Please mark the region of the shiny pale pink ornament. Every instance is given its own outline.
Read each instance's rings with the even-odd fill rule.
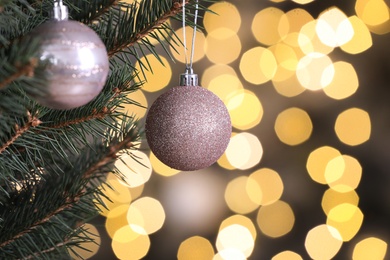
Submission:
[[[45,73],[47,81],[44,86],[44,93],[33,95],[33,98],[41,105],[56,109],[72,109],[86,104],[95,98],[101,91],[104,86],[109,70],[109,62],[107,52],[104,44],[97,34],[89,27],[76,21],[68,20],[67,8],[60,3],[55,2],[54,13],[54,18],[40,25],[32,31],[28,36],[39,39],[40,49],[41,49],[39,59],[42,64],[46,64]]]

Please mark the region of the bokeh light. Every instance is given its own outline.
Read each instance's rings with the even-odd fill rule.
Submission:
[[[160,55],[158,60],[153,54],[148,54],[135,63],[135,69],[141,73],[137,74],[141,81],[145,81],[145,82],[142,88],[144,91],[151,92],[155,92],[160,90],[167,86],[171,79],[172,75],[172,70],[170,64],[165,57],[161,56]]]
[[[348,42],[340,46],[340,47],[344,52],[352,54],[357,54],[365,51],[371,47],[372,45],[372,37],[370,32],[368,28],[361,19],[360,19],[356,16],[352,16],[348,18],[354,30],[354,34],[351,40]]]
[[[313,126],[310,118],[306,111],[299,108],[294,107],[285,110],[280,113],[277,117],[275,123],[275,131],[280,141],[284,143],[292,146],[300,144],[308,140],[312,132]]]
[[[359,201],[359,197],[357,193],[353,190],[348,192],[338,192],[333,189],[329,188],[331,189],[326,190],[323,196],[321,205],[324,212],[327,216],[329,214],[330,210],[337,206],[341,204],[346,203],[356,206],[358,206]]]
[[[252,200],[248,193],[256,193],[260,195],[257,196],[261,196],[261,192],[260,188],[254,180],[250,179],[246,176],[241,176],[236,178],[229,182],[226,188],[225,193],[225,200],[229,208],[236,213],[245,214],[249,213],[253,211],[259,207],[259,204]],[[254,190],[252,191],[248,192],[248,188]]]
[[[180,245],[178,250],[177,259],[179,260],[183,260],[206,259],[212,259],[214,256],[214,251],[213,247],[210,242],[210,241],[205,238],[198,236],[193,236],[183,241]]]
[[[332,259],[339,251],[343,243],[342,238],[338,230],[331,226],[324,224],[322,224],[311,229],[307,234],[305,242],[305,247],[307,252],[312,259]]]
[[[308,158],[306,166],[308,172],[311,178],[315,181],[321,184],[327,184],[327,181],[325,177],[326,168],[329,162],[333,159],[339,156],[341,156],[341,153],[336,149],[332,147],[328,146],[324,146],[318,148],[311,152]]]
[[[343,203],[336,206],[329,211],[327,219],[327,225],[331,226],[335,228],[339,231],[343,241],[348,241],[352,239],[357,233],[361,227],[363,220],[363,215],[361,211],[357,206],[347,203]]]
[[[337,157],[330,160],[326,168],[325,173],[325,178],[329,186],[334,190],[340,192],[349,192],[357,188],[360,182],[362,174],[362,168],[358,160],[351,156],[347,155],[343,155]]]
[[[231,225],[236,224],[246,227],[250,232],[252,236],[254,241],[256,241],[257,235],[257,233],[256,228],[251,219],[245,216],[241,215],[233,215],[223,221],[220,226],[219,231]]]
[[[299,81],[301,85],[307,89],[312,90],[318,90],[322,89],[327,86],[332,82],[334,75],[334,66],[331,59],[326,55],[319,53],[310,53],[299,60],[296,72]]]
[[[362,109],[356,108],[351,108],[346,110],[339,114],[336,120],[335,125],[335,131],[340,141],[348,145],[353,146],[359,145],[369,140],[371,133],[371,121],[368,113]]]
[[[235,249],[243,253],[246,258],[250,256],[254,248],[254,241],[252,235],[249,230],[245,227],[237,224],[232,225],[228,226],[219,231],[216,242],[216,247],[219,253],[223,250],[230,249]]]
[[[257,184],[259,188],[250,188],[252,189],[247,188],[248,195],[252,201],[259,205],[269,205],[279,200],[283,193],[284,187],[283,181],[280,176],[276,171],[269,168],[263,168],[256,171],[249,175],[249,180],[253,180],[255,182],[249,181],[247,183],[248,187],[250,185]]]
[[[279,34],[281,35],[283,42],[291,46],[298,47],[299,43],[298,39],[299,37],[299,33],[302,27],[309,22],[314,20],[311,14],[307,11],[301,8],[295,8],[282,15],[278,27]]]
[[[317,20],[313,20],[303,25],[300,31],[298,36],[298,40],[299,46],[303,53],[308,54],[315,52],[325,54],[325,55],[331,53],[333,50],[335,48],[324,44],[320,39],[316,31],[318,21]]]
[[[128,226],[127,216],[127,212],[129,207],[129,205],[123,204],[109,211],[105,221],[105,228],[108,235],[112,238],[113,238],[116,232],[123,227]]]
[[[148,102],[145,95],[142,91],[134,91],[136,92],[132,92],[127,95],[127,98],[133,101],[135,103],[125,104],[123,106],[123,113],[124,113],[130,116],[133,116],[138,119],[143,118],[147,112]]]
[[[207,89],[211,91],[221,99],[225,104],[225,105],[228,103],[230,96],[234,95],[238,91],[243,90],[244,88],[240,80],[237,76],[229,74],[223,74],[213,78],[209,83],[207,87]]]
[[[263,153],[263,149],[261,144],[257,136],[247,132],[242,132],[231,137],[231,138],[225,153],[228,160],[231,165],[238,169],[245,170],[253,167],[259,163],[262,157]]]
[[[303,258],[298,254],[292,251],[287,250],[279,253],[273,257],[272,258],[271,260],[303,260]]]
[[[115,163],[115,168],[121,173],[123,181],[122,183],[131,187],[136,187],[142,185],[147,182],[150,178],[152,173],[152,167],[148,156],[144,153],[138,150],[133,151],[130,150],[122,152],[122,153]]]
[[[149,250],[150,246],[150,238],[146,235],[140,234],[134,231],[131,227],[127,225],[119,229],[115,234],[112,240],[111,246],[115,254],[118,259],[129,260],[137,260],[142,258],[146,255]]]
[[[378,238],[374,237],[368,237],[358,242],[355,246],[353,252],[352,259],[355,260],[364,260],[368,259],[375,260],[386,259],[387,248],[388,246],[386,242]]]
[[[212,62],[218,64],[229,64],[236,60],[239,56],[241,52],[241,41],[237,34],[233,34],[226,38],[214,37],[214,34],[209,34],[206,38],[207,51],[206,54],[207,58]]]
[[[338,61],[333,64],[334,68],[334,76],[332,82],[323,89],[325,94],[330,97],[334,99],[339,100],[344,99],[351,96],[357,91],[359,84],[358,76],[353,66],[349,63],[342,61]]]
[[[127,215],[127,219],[128,223],[133,230],[138,233],[143,234],[150,234],[154,233],[159,230],[162,226],[165,220],[165,212],[160,202],[154,198],[148,197],[142,197],[131,204],[128,210]],[[141,233],[145,231],[147,233]]]
[[[345,14],[341,10],[336,7],[331,7],[319,15],[316,25],[316,31],[319,38],[325,45],[332,47],[338,47],[349,42],[352,38],[354,34],[354,30],[352,25]]]
[[[267,236],[275,238],[280,237],[290,232],[293,227],[295,222],[295,218],[294,214],[290,205],[283,201],[279,200],[269,205],[262,206],[259,210],[257,216],[257,223],[259,227],[263,234],[267,235]]]
[[[203,23],[205,29],[209,34],[219,29],[224,28],[231,30],[233,34],[237,33],[241,25],[241,16],[236,6],[230,2],[224,1],[220,1],[222,2],[215,3],[208,7],[211,12],[205,12]]]
[[[279,22],[281,18],[284,13],[283,11],[275,7],[269,7],[263,9],[257,13],[253,19],[252,23],[251,30],[256,40],[260,43],[267,45],[271,45],[275,44],[281,40],[281,36],[278,31]]]
[[[231,94],[228,98],[225,103],[229,112],[231,119],[233,127],[242,130],[247,130],[259,124],[262,118],[263,114],[263,108],[261,102],[257,96],[252,92],[248,90],[244,89],[242,90],[238,90]]]

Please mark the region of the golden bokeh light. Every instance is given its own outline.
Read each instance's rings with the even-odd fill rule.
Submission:
[[[322,224],[311,229],[308,233],[305,240],[305,247],[307,252],[312,259],[332,259],[339,251],[343,243],[342,238],[338,230],[330,225]]]
[[[247,82],[257,85],[262,84],[272,79],[277,69],[277,65],[275,57],[271,51],[265,48],[261,47],[256,47],[246,51],[242,56],[240,62],[239,67],[240,71]]]
[[[253,19],[252,23],[251,28],[252,33],[257,41],[265,45],[271,45],[275,44],[281,40],[281,37],[278,31],[279,22],[281,18],[284,13],[283,11],[277,8],[273,7],[267,7],[258,12]]]
[[[303,53],[308,54],[315,52],[320,53],[327,55],[333,51],[334,47],[329,46],[324,44],[320,39],[316,31],[317,24],[318,20],[313,20],[303,25],[300,31],[298,36],[298,40],[299,46]]]
[[[246,132],[242,132],[231,137],[231,138],[227,148],[225,152],[227,158],[230,164],[234,167],[238,169],[245,170],[253,167],[257,165],[260,161],[262,157],[263,153],[263,149],[258,137],[250,133]]]
[[[216,95],[226,104],[227,104],[230,97],[231,96],[238,91],[243,90],[244,88],[240,80],[237,76],[229,74],[223,74],[218,76],[217,76],[211,80],[207,87],[207,89],[214,93]]]
[[[247,258],[243,252],[242,253],[239,249],[233,248],[227,248],[220,251],[214,256],[212,260],[246,260]]]
[[[276,74],[274,76],[272,80],[272,83],[275,89],[280,95],[288,97],[293,97],[298,95],[304,92],[306,89],[302,86],[298,80],[295,70],[293,71],[284,67],[282,64],[279,64],[277,68]]]
[[[299,37],[299,33],[302,27],[309,22],[314,20],[311,14],[307,11],[301,8],[295,8],[282,15],[278,26],[278,30],[284,42],[289,45],[295,47],[299,47],[299,43],[298,39]]]
[[[114,175],[112,176],[115,178],[108,179],[105,184],[102,184],[99,188],[103,194],[98,196],[98,199],[105,205],[96,204],[100,214],[103,216],[107,216],[111,210],[119,206],[124,204],[129,205],[132,200],[131,192],[128,187],[124,186],[120,180]]]
[[[187,61],[188,63],[191,53],[193,32],[193,28],[189,26],[186,26],[186,42],[187,50],[186,53],[182,46],[178,46],[173,43],[170,47],[170,51],[173,57],[178,61],[182,63],[186,62],[186,54],[187,52]],[[194,48],[193,62],[196,62],[204,58],[205,54],[205,36],[202,32],[198,31],[196,33],[196,39],[195,43]],[[184,43],[183,34],[183,28],[179,28],[179,29],[175,31],[176,34],[180,40],[180,41]],[[177,39],[174,40],[177,41]]]
[[[149,236],[140,234],[135,232],[130,226],[124,226],[118,230],[112,240],[111,245],[115,255],[118,259],[127,260],[136,260],[141,259],[148,253],[150,246],[150,241]]]
[[[322,89],[327,86],[332,82],[334,75],[334,66],[329,56],[319,53],[310,53],[299,60],[296,72],[297,73],[297,77],[301,85],[305,88],[313,91]]]
[[[294,213],[289,204],[283,201],[279,200],[271,204],[263,206],[259,209],[257,216],[257,223],[262,233],[270,237],[275,238],[285,235],[291,231],[293,227],[295,222],[295,218]]]
[[[316,27],[316,31],[319,38],[325,45],[332,47],[338,47],[350,41],[354,35],[354,31],[353,27],[348,18],[339,8],[335,7],[331,7],[325,11],[320,14],[317,20]]]
[[[221,28],[225,28],[231,30],[235,34],[238,32],[241,25],[241,16],[236,6],[230,2],[224,1],[220,1],[222,2],[215,3],[208,7],[211,12],[206,12],[204,16],[203,22],[205,30],[210,34],[210,33]]]
[[[283,182],[279,174],[274,170],[267,168],[263,168],[256,171],[249,175],[249,180],[254,180],[259,187],[260,193],[256,188],[248,189],[247,188],[247,192],[251,200],[260,205],[269,205],[279,200],[283,193],[284,187]],[[248,182],[249,185],[253,185],[252,182]]]
[[[278,115],[276,119],[274,128],[277,135],[280,141],[286,144],[291,146],[298,145],[308,140],[311,135],[313,127],[311,120],[307,112],[299,108],[293,107],[283,111]]]
[[[326,167],[331,160],[339,156],[341,156],[341,153],[336,149],[332,147],[328,146],[322,146],[311,152],[308,158],[306,166],[308,172],[311,178],[315,181],[321,184],[327,184],[327,182],[325,176]]]
[[[351,54],[356,54],[364,52],[372,46],[372,37],[370,32],[368,28],[362,20],[356,16],[352,16],[348,18],[354,30],[354,34],[351,40],[348,42],[340,46],[341,49],[345,52]]]
[[[244,214],[250,213],[257,209],[259,205],[253,201],[251,199],[248,194],[248,187],[256,190],[251,192],[253,193],[257,192],[261,194],[261,190],[257,184],[254,180],[250,179],[246,176],[241,176],[236,178],[229,182],[225,190],[225,199],[226,203],[231,210],[237,213]]]
[[[340,140],[342,142],[348,145],[353,146],[359,145],[369,140],[371,133],[371,122],[369,114],[365,111],[361,109],[357,108],[351,108],[346,110],[339,114],[336,120],[334,128],[337,136]]]
[[[330,189],[326,190],[323,196],[321,205],[323,210],[326,215],[328,215],[330,211],[331,210],[335,207],[341,204],[346,203],[356,206],[358,206],[359,201],[359,197],[357,193],[353,190],[348,192],[338,192],[330,188]]]
[[[358,16],[366,25],[371,26],[379,26],[388,22],[390,18],[389,9],[385,1],[381,0],[357,0],[355,5],[355,9],[356,13]]]
[[[232,126],[240,130],[247,130],[259,124],[262,118],[263,114],[263,108],[261,103],[258,97],[252,92],[246,89],[244,89],[233,92],[227,99],[225,103],[229,112],[231,118]]]
[[[68,249],[69,254],[72,259],[88,259],[94,256],[98,252],[101,242],[100,234],[95,226],[89,223],[87,223],[83,225],[83,229],[86,230],[86,233],[80,233],[79,236],[84,238],[89,238],[93,239],[93,241],[89,241],[81,243],[81,247],[75,246],[72,247]]]
[[[153,167],[153,170],[160,175],[167,177],[169,177],[177,174],[181,172],[166,165],[157,158],[151,150],[149,157],[150,161],[150,162]]]
[[[355,260],[368,260],[366,259],[375,260],[381,260],[386,259],[386,256],[388,244],[384,241],[378,238],[374,237],[368,237],[358,242],[355,246],[353,252],[352,259]]]
[[[212,80],[219,76],[224,75],[238,76],[235,70],[230,66],[225,64],[213,64],[213,65],[204,70],[204,71],[201,77],[201,85],[207,88]]]
[[[325,174],[325,178],[327,181],[329,186],[336,191],[341,192],[349,192],[357,188],[360,182],[362,174],[362,168],[358,160],[351,156],[347,155],[343,155],[335,158],[330,161],[329,162],[326,168]]]
[[[328,96],[334,99],[339,100],[344,99],[351,96],[357,91],[359,84],[358,76],[353,66],[349,63],[343,61],[339,61],[334,63],[334,75],[333,79],[330,84],[323,89],[324,93]]]
[[[152,168],[151,163],[148,156],[144,153],[138,150],[130,150],[126,152],[123,152],[120,156],[115,162],[115,166],[118,171],[122,174],[123,180],[121,182],[129,187],[136,187],[142,185],[147,182],[150,178],[152,173]],[[131,153],[131,155],[128,154]]]
[[[132,227],[135,232],[142,234],[141,232],[146,232],[146,234],[151,234],[156,232],[162,227],[165,220],[165,212],[160,202],[154,198],[148,197],[142,197],[132,203],[129,208],[127,214],[127,218],[128,224]]]
[[[106,218],[105,224],[105,228],[107,232],[108,235],[112,238],[113,238],[116,232],[120,229],[125,226],[129,226],[128,224],[127,217],[127,213],[129,206],[130,205],[123,204],[109,211],[109,212]]]
[[[191,260],[200,259],[209,260],[213,259],[214,255],[214,250],[212,245],[208,239],[198,236],[194,236],[185,240],[180,244],[177,255],[177,259],[180,260]]]
[[[161,56],[160,55],[158,60],[153,54],[149,54],[139,59],[141,60],[136,62],[135,67],[136,71],[139,71],[138,77],[139,77],[141,81],[145,81],[141,89],[148,92],[155,92],[160,90],[167,86],[171,79],[172,75],[172,70],[170,64],[165,57]],[[153,67],[153,70],[149,69]]]
[[[250,232],[252,236],[254,241],[256,240],[257,234],[256,228],[251,219],[245,216],[241,215],[233,215],[223,221],[220,226],[219,231],[223,230],[225,228],[234,224],[237,224],[246,227]]]
[[[331,226],[337,229],[341,236],[343,241],[348,241],[352,239],[357,233],[361,227],[363,220],[363,214],[359,208],[355,205],[347,203],[343,203],[336,206],[330,210],[327,216],[327,225]]]
[[[300,4],[304,5],[302,4],[307,4],[312,2],[315,0],[291,0],[296,3]]]
[[[237,34],[232,34],[225,38],[218,37],[218,38],[211,34],[209,34],[206,38],[207,51],[206,54],[207,58],[212,62],[216,64],[229,64],[236,60],[239,56],[241,52],[241,41]]]
[[[237,224],[232,225],[228,226],[219,231],[216,242],[216,247],[219,253],[223,250],[230,249],[234,249],[239,251],[243,253],[247,258],[251,255],[254,248],[254,241],[251,232],[245,227],[241,225]]]
[[[135,104],[123,104],[123,113],[124,113],[130,116],[134,116],[134,117],[139,119],[144,117],[147,111],[148,103],[145,94],[141,91],[134,91],[136,92],[132,92],[127,95],[127,98],[132,100],[137,103]]]
[[[282,252],[281,252],[274,256],[271,260],[303,260],[303,258],[298,254],[292,251],[287,250]]]
[[[298,63],[298,57],[299,55],[294,48],[282,42],[273,45],[268,48],[273,54],[275,58],[278,65],[278,66],[282,66],[287,69],[293,71],[295,71]]]

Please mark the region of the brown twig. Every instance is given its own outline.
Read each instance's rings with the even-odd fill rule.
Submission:
[[[28,112],[27,117],[28,115],[28,120],[26,124],[22,127],[18,126],[20,125],[15,125],[15,134],[6,142],[0,147],[0,154],[5,150],[12,144],[23,134],[28,131],[31,127],[35,127],[41,124],[42,122],[37,117],[33,116]]]
[[[173,0],[171,9],[163,15],[153,23],[146,27],[138,33],[135,36],[129,43],[123,44],[118,46],[114,49],[109,51],[108,54],[111,57],[117,53],[124,49],[132,46],[141,39],[147,36],[150,32],[154,30],[164,23],[170,18],[176,15],[182,11],[183,4],[181,1]],[[190,0],[185,0],[187,4]]]
[[[28,63],[23,65],[24,66],[15,66],[17,67],[17,71],[1,82],[0,83],[0,89],[4,88],[5,87],[13,81],[22,76],[26,76],[31,77],[33,76],[35,67],[37,66],[38,62],[37,58],[31,58]]]
[[[105,117],[113,111],[110,110],[106,107],[104,107],[101,111],[97,112],[95,108],[91,115],[88,116],[75,119],[64,122],[58,123],[60,124],[50,126],[50,128],[55,129],[63,128],[67,127],[71,125],[78,124],[95,119],[101,119]]]

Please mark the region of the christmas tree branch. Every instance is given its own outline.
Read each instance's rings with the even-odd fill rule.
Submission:
[[[145,27],[143,28],[132,37],[130,38],[128,42],[124,42],[118,45],[114,48],[110,49],[108,53],[110,57],[113,56],[119,52],[121,52],[123,49],[131,47],[145,37],[151,32],[158,28],[170,18],[175,16],[182,11],[183,4],[182,1],[177,0],[173,0],[171,8],[164,13],[154,21],[150,22],[152,23],[147,23]],[[187,4],[190,0],[185,0]]]
[[[26,124],[22,127],[18,126],[20,125],[15,125],[15,134],[6,142],[0,147],[0,154],[5,150],[19,138],[23,134],[29,130],[30,130],[31,127],[35,127],[41,124],[42,122],[37,117],[33,116],[28,112],[28,119]]]
[[[2,89],[9,85],[12,82],[23,76],[32,77],[34,74],[34,70],[38,63],[38,60],[35,58],[30,58],[28,62],[22,65],[17,65],[14,67],[18,70],[13,71],[13,73],[9,75],[6,76],[8,76],[7,78],[3,78],[1,82],[0,83],[0,89]]]
[[[48,211],[38,219],[34,221],[25,228],[0,243],[0,249],[5,247],[21,239],[24,239],[27,235],[39,230],[46,224],[53,223],[58,217],[71,211],[76,211],[71,214],[79,214],[81,200],[89,194],[95,193],[97,188],[94,185],[90,186],[88,185],[92,182],[88,181],[93,178],[100,178],[98,172],[106,167],[118,157],[117,153],[124,149],[128,149],[134,146],[133,145],[134,141],[138,139],[138,134],[134,130],[134,122],[128,122],[123,124],[121,130],[110,132],[111,144],[107,148],[105,144],[99,146],[105,150],[105,154],[98,152],[93,153],[98,157],[95,162],[88,166],[86,168],[79,177],[69,179],[69,184],[63,186],[64,190],[59,189],[59,195],[61,194],[65,195],[61,203],[57,204],[54,210]],[[57,249],[59,245],[66,246],[66,239],[63,239],[63,241],[58,243],[35,254],[32,250],[29,255],[23,255],[23,259],[33,258],[37,255],[41,255],[46,252],[48,253]],[[77,175],[78,169],[72,169],[73,173]],[[46,188],[46,184],[42,184],[42,189]],[[72,185],[75,185],[76,190],[72,190]],[[45,196],[40,199],[51,199]],[[103,174],[108,170],[104,170],[99,174]],[[83,183],[83,185],[75,184],[75,182]],[[23,219],[16,219],[16,221],[23,221]],[[86,200],[90,203],[91,199],[90,198]],[[25,212],[31,214],[34,212]],[[62,178],[66,178],[65,174]],[[38,188],[35,192],[39,192]],[[34,193],[30,195],[34,197]],[[2,217],[10,217],[5,215]],[[10,220],[9,221],[15,221],[15,219]],[[119,135],[125,135],[122,137]],[[17,207],[20,205],[14,205]]]
[[[52,125],[51,124],[50,128],[53,129],[65,128],[72,125],[79,124],[96,119],[102,119],[111,114],[112,112],[111,110],[104,106],[102,110],[98,112],[97,109],[93,109],[92,113],[90,115],[83,117],[77,118],[63,122],[59,122],[58,124]]]

